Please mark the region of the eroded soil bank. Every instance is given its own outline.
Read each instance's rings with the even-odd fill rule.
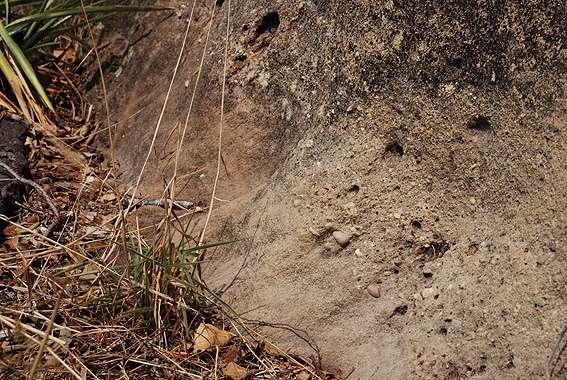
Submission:
[[[566,8],[562,1],[325,1],[240,1],[232,3],[223,167],[211,240],[238,238],[241,242],[208,255],[207,276],[212,287],[231,285],[225,296],[250,318],[288,324],[306,331],[321,348],[325,364],[353,372],[350,378],[541,378],[554,368],[556,378],[563,376],[552,351],[567,320],[567,217]],[[159,196],[174,170],[172,161],[186,119],[204,45],[208,44],[181,155],[179,197],[207,205],[215,172],[224,42],[229,2],[198,0],[185,53],[143,182],[143,196]],[[102,37],[111,43],[106,55],[113,121],[119,121],[115,143],[125,185],[134,183],[149,148],[193,4],[176,2],[179,12],[170,16],[152,14],[107,26]],[[295,350],[306,350],[306,344],[283,330],[267,329],[266,333]],[[349,240],[337,244],[337,229]]]

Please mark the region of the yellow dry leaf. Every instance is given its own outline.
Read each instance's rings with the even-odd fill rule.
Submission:
[[[247,375],[247,370],[244,368],[233,362],[229,362],[226,366],[223,367],[223,375],[233,380],[240,380],[244,379]]]
[[[76,55],[76,50],[71,47],[66,49],[60,48],[55,48],[52,53],[54,57],[58,58],[68,63],[72,63],[75,62],[77,54]]]
[[[103,195],[102,194],[101,200],[104,201],[108,202],[109,201],[113,201],[117,199],[116,195],[112,193],[107,193]]]
[[[20,234],[25,231],[19,227],[15,225],[10,225],[5,228],[4,227],[3,234],[7,237],[14,237],[20,235]]]
[[[49,355],[46,360],[44,366],[48,368],[56,368],[61,366],[61,363],[54,357],[50,355]]]
[[[99,276],[99,267],[93,264],[89,263],[84,268],[82,272],[79,277],[80,280],[87,281],[92,281],[98,278]]]
[[[222,347],[229,343],[229,342],[234,335],[232,333],[219,329],[212,325],[208,324],[201,323],[197,329],[194,338],[194,352],[201,352],[213,347],[217,346]]]

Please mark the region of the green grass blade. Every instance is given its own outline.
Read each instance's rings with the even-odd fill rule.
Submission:
[[[75,15],[80,15],[84,13],[107,13],[130,12],[159,11],[157,10],[170,10],[174,9],[170,7],[150,6],[138,6],[116,5],[109,5],[107,6],[92,6],[78,7],[60,10],[61,11],[53,11],[25,16],[15,20],[6,26],[7,30],[11,31],[11,29],[22,24],[31,23],[35,21],[64,17]]]
[[[41,0],[7,0],[8,4],[13,7],[15,6],[22,5],[34,5],[39,4],[43,1]]]
[[[34,31],[38,24],[38,21],[34,21],[28,29],[25,35],[23,40],[26,41],[28,40]],[[38,13],[44,13],[46,9],[49,4],[49,0],[43,0],[43,2],[39,8]]]
[[[85,22],[63,27],[63,26],[52,28],[45,30],[37,31],[24,45],[26,52],[35,51],[46,44],[50,43],[60,36],[65,36],[80,43],[84,46],[89,46],[88,42],[71,33],[75,30],[83,27],[88,24]],[[89,20],[93,25],[109,16],[109,14],[94,17]]]
[[[10,5],[8,1],[9,0],[6,0],[4,1],[5,5],[5,12],[4,17],[6,22],[9,22],[10,9]]]
[[[29,81],[40,97],[43,102],[51,111],[55,112],[54,108],[42,85],[39,81],[31,64],[23,52],[6,30],[2,22],[0,22],[0,37],[5,42],[13,57],[17,62],[23,71]]]
[[[27,120],[31,120],[31,116],[28,110],[27,105],[23,96],[22,85],[18,76],[15,72],[8,60],[2,51],[0,51],[0,69],[8,81],[17,100],[21,110]]]

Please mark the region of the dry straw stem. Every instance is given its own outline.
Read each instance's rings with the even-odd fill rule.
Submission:
[[[112,134],[112,130],[110,118],[110,110],[108,100],[108,96],[105,78],[100,58],[96,44],[96,42],[89,19],[83,0],[80,0],[82,12],[86,22],[87,29],[89,33],[90,38],[92,42],[92,48],[94,52],[96,59],[102,86],[104,101],[109,138],[111,144],[110,148],[111,160],[114,161],[114,143]]]
[[[54,320],[58,312],[61,302],[62,297],[62,293],[60,293],[59,297],[58,297],[48,323],[48,328],[39,348],[38,353],[37,353],[31,368],[28,377],[31,380],[35,379],[34,378],[44,351],[49,340],[49,338],[53,330],[54,324]]]
[[[175,159],[174,164],[174,169],[172,177],[170,181],[170,190],[173,198],[175,198],[176,188],[176,183],[178,172],[179,162],[189,124],[201,76],[203,69],[211,32],[214,21],[215,13],[216,9],[215,5],[215,1],[211,1],[210,6],[211,9],[210,18],[206,34],[203,48],[192,93],[187,112],[183,129],[178,139]],[[191,12],[192,14],[195,6],[195,1]]]
[[[216,198],[216,192],[221,169],[221,163],[223,162],[222,155],[222,147],[224,123],[224,109],[225,101],[228,58],[228,54],[230,31],[231,1],[228,0],[227,7],[227,14],[226,37],[224,55],[223,77],[222,81],[219,128],[217,160],[217,167],[210,201],[209,208],[203,229],[199,241],[199,245],[202,245],[205,238],[206,231],[211,217],[214,205],[214,201]]]

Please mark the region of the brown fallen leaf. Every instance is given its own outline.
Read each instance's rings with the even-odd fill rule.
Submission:
[[[240,349],[238,345],[231,345],[221,357],[224,362],[236,362],[240,359],[241,355]]]
[[[212,347],[218,346],[220,347],[224,346],[229,343],[229,342],[234,335],[227,331],[222,330],[212,325],[208,324],[201,323],[197,329],[195,333],[194,340],[194,346],[193,348],[196,353],[204,351]]]
[[[14,252],[19,251],[19,237],[16,236],[5,241],[4,243],[7,248],[11,251],[9,252]]]
[[[244,379],[247,375],[248,374],[246,369],[233,362],[229,362],[226,366],[223,367],[223,375],[233,380],[240,380]]]
[[[26,223],[33,224],[39,222],[39,218],[38,216],[34,214],[35,215],[29,215],[29,216],[25,218]]]
[[[72,47],[70,47],[65,49],[63,48],[55,48],[52,53],[54,57],[55,57],[64,61],[68,63],[72,63],[76,61],[77,57],[77,53],[75,49]]]
[[[24,230],[19,227],[15,225],[10,225],[5,228],[4,227],[3,234],[7,237],[14,237],[21,234]]]

